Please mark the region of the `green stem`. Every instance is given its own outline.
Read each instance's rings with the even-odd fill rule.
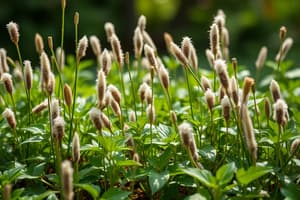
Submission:
[[[136,95],[135,90],[134,83],[132,79],[130,68],[130,63],[127,64],[129,76],[131,87],[132,96],[134,105],[134,109],[136,120],[137,122],[138,120],[137,112],[136,101]]]
[[[54,146],[52,132],[52,126],[51,111],[51,98],[52,97],[48,96],[48,108],[49,124],[50,132],[51,146],[50,150],[53,157],[54,166],[56,166],[56,159],[54,151]]]
[[[122,66],[119,66],[120,80],[121,88],[122,92],[122,96],[124,100],[125,108],[125,113],[126,113],[125,117],[127,117],[128,111],[126,97],[124,82],[123,75],[123,70]],[[122,108],[121,111],[122,113]]]
[[[190,88],[188,74],[186,68],[184,68],[186,79],[186,83],[188,88],[189,98],[190,109],[193,121],[195,119],[194,116],[193,108],[192,103],[192,93]]]
[[[281,140],[282,128],[280,124],[278,124],[278,135],[277,139],[276,152],[277,150],[276,162],[277,166],[282,166],[280,165],[282,160],[281,155],[281,143],[280,145]]]

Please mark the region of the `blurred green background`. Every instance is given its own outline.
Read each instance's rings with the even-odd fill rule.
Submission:
[[[297,55],[299,49],[298,40],[300,33],[300,0],[246,0],[240,1],[234,0],[123,0],[67,0],[65,40],[66,53],[74,53],[74,41],[73,17],[75,10],[80,12],[80,23],[79,30],[80,36],[95,34],[100,38],[102,47],[109,47],[103,28],[104,23],[108,21],[114,23],[124,51],[132,51],[132,35],[139,15],[144,14],[147,18],[147,30],[153,38],[160,54],[166,53],[163,37],[163,32],[169,32],[173,37],[176,43],[180,43],[183,36],[188,36],[192,38],[200,58],[200,65],[208,65],[204,55],[205,49],[209,46],[208,35],[209,27],[218,9],[223,9],[227,17],[226,23],[230,33],[230,56],[238,57],[240,63],[253,67],[258,51],[262,45],[266,45],[269,50],[268,58],[273,60],[279,47],[278,32],[281,25],[285,25],[288,30],[288,35],[294,39],[294,46],[288,56],[298,64]],[[16,52],[9,38],[5,25],[10,21],[16,21],[20,27],[20,47],[24,59],[31,59],[35,65],[38,65],[38,57],[35,51],[34,36],[37,31],[44,37],[44,43],[50,34],[54,39],[54,45],[58,46],[60,42],[61,10],[61,0],[11,0],[5,3],[2,1],[0,8],[0,47],[5,47],[11,57],[16,58]],[[90,49],[87,56],[92,57]]]

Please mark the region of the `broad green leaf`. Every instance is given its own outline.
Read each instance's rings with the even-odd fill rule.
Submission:
[[[207,198],[201,194],[200,193],[196,193],[196,194],[191,195],[184,198],[184,200],[207,200]]]
[[[202,184],[210,188],[216,188],[217,186],[216,182],[216,178],[212,175],[210,171],[206,170],[205,169],[201,170],[197,168],[190,168],[186,169],[182,169],[182,170],[184,173],[193,177],[200,181]]]
[[[41,129],[37,127],[26,127],[28,128],[23,128],[21,129],[32,133],[34,134],[41,135],[42,135],[46,133],[46,131]]]
[[[125,191],[119,190],[121,189],[112,188],[107,191],[101,196],[100,200],[120,200],[127,199],[129,194],[132,192]]]
[[[133,160],[120,160],[122,161],[117,161],[116,165],[120,167],[129,166],[142,166],[142,164],[140,164],[140,163]]]
[[[247,170],[243,169],[239,169],[236,174],[238,182],[244,185],[248,185],[251,182],[259,178],[264,175],[273,171],[274,170],[270,167],[256,166],[252,166]]]
[[[214,161],[216,157],[216,149],[215,149],[210,145],[206,145],[208,146],[204,146],[199,149],[199,154],[203,157],[211,161]]]
[[[34,136],[30,138],[29,138],[20,144],[33,143],[37,143],[43,141],[44,137],[43,137],[39,135],[35,136]]]
[[[236,167],[234,162],[226,164],[219,168],[216,174],[216,177],[219,185],[225,185],[231,181],[234,175],[235,170],[236,172]]]
[[[96,171],[100,170],[99,169],[93,166],[92,167],[88,167],[79,171],[79,180],[80,180],[84,178],[89,174],[93,172],[94,173],[98,173]]]
[[[281,193],[287,198],[284,199],[289,200],[298,200],[300,196],[300,192],[299,185],[293,184],[295,183],[291,183],[285,186],[281,189]]]
[[[92,184],[75,184],[74,186],[82,189],[88,192],[93,198],[94,199],[96,199],[99,195],[100,191],[100,187]]]
[[[161,173],[158,173],[152,170],[152,171],[149,172],[149,183],[151,190],[152,194],[154,194],[162,188],[168,181],[170,176],[168,171],[165,171]]]
[[[298,68],[291,70],[285,73],[285,77],[289,79],[291,79],[300,78],[300,69]]]

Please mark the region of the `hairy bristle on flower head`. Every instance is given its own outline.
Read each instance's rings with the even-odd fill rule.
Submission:
[[[247,104],[242,103],[240,110],[240,115],[242,126],[243,131],[246,142],[248,149],[250,156],[251,154],[252,162],[254,162],[255,164],[257,157],[257,144],[255,139],[255,135],[252,122],[248,111]]]
[[[2,115],[6,120],[11,128],[14,129],[16,128],[16,121],[15,116],[13,112],[10,108],[6,108],[2,114]]]
[[[157,49],[152,39],[146,30],[145,30],[141,33],[143,34],[143,38],[144,44],[148,44],[151,48],[152,46],[152,49],[156,52]]]
[[[10,21],[12,22],[9,22],[6,26],[8,30],[8,32],[10,36],[11,41],[16,44],[19,42],[19,30],[18,25],[14,22]]]
[[[212,109],[215,103],[215,98],[214,93],[210,90],[212,89],[207,89],[205,92],[205,96],[206,102],[210,111],[212,111]]]
[[[47,38],[48,46],[51,51],[53,50],[53,40],[52,36],[48,36]]]
[[[6,90],[11,96],[13,91],[13,86],[12,77],[9,73],[3,73],[1,79],[1,80],[4,84]]]
[[[139,86],[138,93],[141,100],[142,103],[145,99],[145,95],[147,90],[150,89],[149,85],[146,83],[144,82]]]
[[[49,59],[46,53],[44,52],[43,51],[40,57],[41,71],[41,83],[44,87],[48,84],[50,77],[51,70],[50,63]]]
[[[84,35],[79,41],[78,43],[77,54],[79,60],[83,58],[86,54],[86,50],[88,46],[88,40],[86,35]]]
[[[244,84],[243,88],[242,99],[241,98],[242,103],[246,103],[248,100],[249,94],[251,90],[251,89],[255,83],[253,78],[247,77],[245,77],[244,80]]]
[[[184,66],[186,66],[184,67],[188,66],[188,60],[186,56],[185,56],[181,50],[175,43],[171,42],[170,47],[171,52],[176,59]]]
[[[272,80],[270,84],[270,90],[273,100],[273,102],[275,102],[279,99],[281,98],[281,94],[279,84],[276,82],[278,81]]]
[[[64,50],[60,47],[57,47],[56,52],[56,58],[60,72],[64,69],[65,63],[65,54]]]
[[[107,49],[104,49],[100,57],[100,64],[102,68],[102,69],[106,76],[107,76],[111,69],[111,65],[112,65],[111,61],[111,57]]]
[[[65,102],[69,109],[70,109],[73,102],[72,93],[71,87],[66,83],[64,85],[64,98]]]
[[[111,94],[111,95],[116,102],[120,105],[121,99],[121,94],[117,87],[114,87],[116,86],[110,84],[107,88],[107,89]]]
[[[231,85],[230,83],[231,88],[231,90],[230,88],[232,98],[235,105],[237,106],[239,102],[239,88],[237,83],[237,79],[236,81],[235,77],[232,77],[231,80]]]
[[[112,129],[112,124],[108,117],[103,113],[101,113],[100,117],[102,125],[106,128],[110,130]]]
[[[50,109],[51,117],[52,121],[56,118],[60,116],[60,110],[59,101],[56,99],[52,99]]]
[[[120,105],[112,96],[110,99],[110,102],[109,102],[112,109],[115,115],[119,117],[121,116],[121,110]]]
[[[42,36],[38,33],[36,33],[35,36],[35,46],[36,50],[39,55],[44,51],[44,45]]]
[[[279,33],[279,38],[281,41],[285,41],[284,40],[286,36],[287,30],[285,26],[281,26]]]
[[[105,32],[106,32],[107,40],[109,43],[112,36],[113,35],[115,34],[115,30],[114,25],[110,22],[106,22],[104,25]]]
[[[219,50],[219,32],[217,24],[214,23],[210,28],[210,49],[212,52],[214,56],[214,58],[216,58]]]
[[[271,105],[270,101],[268,97],[267,96],[264,100],[264,107],[265,113],[267,120],[269,120],[271,115]]]
[[[72,157],[74,162],[78,163],[80,159],[80,142],[79,137],[77,133],[78,132],[75,132],[73,137],[72,146]]]
[[[288,108],[288,107],[284,100],[280,99],[279,99],[275,102],[274,107],[274,113],[273,117],[276,122],[282,127],[286,125],[289,119]]]
[[[184,122],[178,126],[178,129],[182,144],[187,148],[189,148],[190,143],[193,137],[193,129],[189,122]]]
[[[33,77],[31,63],[29,60],[25,60],[24,63],[24,79],[25,85],[27,90],[30,90],[32,87],[33,78],[31,77]]]
[[[155,68],[159,67],[158,66],[156,58],[155,53],[152,47],[147,44],[145,44],[144,47],[144,51],[145,55],[147,58],[151,66],[153,66]]]
[[[124,62],[123,50],[122,52],[121,45],[119,39],[116,34],[113,34],[111,37],[110,41],[114,57],[117,62],[122,69]]]
[[[59,116],[57,117],[53,120],[53,124],[52,133],[54,139],[56,139],[53,141],[60,142],[61,142],[64,135],[65,129],[65,123],[63,118]]]
[[[226,27],[222,27],[222,33],[221,38],[222,36],[222,41],[223,49],[224,47],[227,48],[228,47],[230,42],[229,37],[229,33],[227,28]]]
[[[138,27],[141,31],[142,33],[146,28],[146,17],[143,15],[141,15],[138,20]]]
[[[218,60],[215,60],[214,65],[216,67],[214,67],[218,75],[220,81],[222,85],[225,89],[226,90],[230,89],[229,88],[229,79],[227,70],[227,66],[224,60],[220,59],[216,59]]]
[[[206,89],[211,89],[212,88],[211,85],[210,81],[204,76],[201,77],[201,84],[203,89],[204,87],[204,91],[208,90]]]
[[[37,105],[32,109],[32,113],[37,114],[41,112],[47,108],[48,106],[48,101],[46,100],[41,103]]]
[[[150,124],[154,124],[155,118],[156,118],[155,115],[156,117],[155,112],[155,108],[153,104],[149,104],[146,109],[146,113]]]
[[[100,110],[97,110],[99,109],[93,107],[90,111],[89,114],[89,116],[94,125],[97,130],[101,131],[103,126],[101,120],[101,114]]]
[[[257,71],[258,70],[260,70],[263,66],[267,57],[267,47],[264,46],[261,48],[256,61],[255,63]]]
[[[101,70],[99,70],[98,73],[98,77],[96,82],[98,83],[96,84],[97,90],[97,96],[98,104],[101,105],[102,105],[102,104],[104,100],[105,93],[106,87],[106,78],[105,73]]]
[[[136,116],[134,111],[130,111],[129,114],[129,121],[134,122],[136,121]]]
[[[183,37],[183,39],[181,45],[181,50],[183,54],[184,54],[186,58],[189,58],[191,49],[190,50],[191,44],[191,39],[188,37]]]
[[[51,72],[50,74],[48,83],[46,85],[46,89],[49,96],[51,96],[53,94],[55,87],[55,77],[53,73]]]
[[[211,68],[214,69],[214,56],[211,50],[210,49],[206,49],[205,54],[206,52],[206,57]]]
[[[300,144],[300,138],[298,138],[294,140],[291,145],[290,150],[290,151],[293,156],[296,152]]]
[[[134,48],[135,58],[137,58],[141,57],[142,52],[143,48],[143,36],[141,32],[140,28],[137,27],[134,32],[133,41]]]
[[[101,54],[101,46],[100,41],[98,37],[94,35],[90,36],[89,39],[90,45],[95,56],[97,56]]]
[[[62,162],[61,167],[61,177],[63,197],[64,200],[72,200],[74,195],[73,190],[73,170],[71,166],[71,162],[68,160],[66,160]]]

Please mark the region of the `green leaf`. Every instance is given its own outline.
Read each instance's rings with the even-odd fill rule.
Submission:
[[[185,200],[205,200],[209,199],[207,198],[201,194],[199,193],[197,193],[186,197],[186,198],[183,199]]]
[[[93,198],[94,199],[95,199],[99,196],[100,190],[99,186],[98,186],[91,184],[75,184],[74,186],[82,189],[88,192]]]
[[[30,138],[29,138],[20,144],[23,144],[21,145],[28,143],[37,143],[43,141],[44,137],[43,137],[39,135],[35,136],[34,136]]]
[[[274,170],[270,167],[256,166],[251,166],[247,171],[244,169],[239,169],[237,172],[237,178],[238,182],[244,185],[248,185],[251,182],[259,178],[264,175],[273,171]]]
[[[122,161],[117,161],[116,165],[120,167],[129,166],[142,166],[142,164],[133,160],[120,160]]]
[[[152,194],[154,194],[162,188],[168,181],[170,176],[168,171],[165,171],[161,173],[158,173],[152,170],[152,171],[149,172],[149,183],[151,190]]]
[[[231,181],[234,175],[235,170],[236,172],[236,167],[234,162],[226,164],[219,168],[216,174],[216,177],[219,185],[225,185]]]
[[[216,178],[212,175],[210,171],[206,170],[205,169],[201,170],[197,168],[190,168],[186,169],[182,169],[182,170],[184,173],[193,177],[200,181],[202,184],[210,188],[216,188],[217,186],[216,182]]]
[[[101,200],[121,200],[126,199],[131,192],[125,191],[119,190],[121,189],[112,188],[110,189],[104,193],[100,199]]]
[[[285,196],[287,200],[298,200],[300,196],[300,191],[299,186],[293,183],[291,183],[285,186],[281,189],[281,193]]]
[[[79,173],[79,180],[81,180],[87,176],[88,176],[88,174],[94,173],[98,173],[96,172],[100,169],[98,168],[97,168],[93,166],[94,167],[90,167],[80,170]]]

